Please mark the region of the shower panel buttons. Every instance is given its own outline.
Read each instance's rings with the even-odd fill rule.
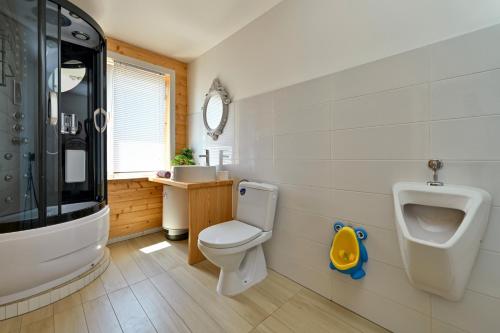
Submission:
[[[25,117],[24,113],[17,111],[18,112],[14,112],[12,116],[13,116],[13,117],[16,121],[20,121],[24,119]]]
[[[12,143],[18,145],[25,144],[29,143],[29,139],[25,137],[13,137],[12,139]]]
[[[20,124],[14,124],[12,127],[13,130],[17,132],[20,132],[24,130],[24,126],[23,126]]]
[[[25,117],[24,113],[20,112],[21,111],[17,111],[12,114],[13,118],[16,122],[12,127],[13,130],[18,133],[24,130],[24,127],[21,122],[23,121]],[[23,137],[13,136],[11,142],[15,145],[27,144],[29,142],[28,138]]]

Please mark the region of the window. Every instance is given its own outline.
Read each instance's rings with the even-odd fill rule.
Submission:
[[[108,58],[108,66],[107,70],[108,80],[108,110],[110,114],[110,121],[108,131],[108,177],[113,178],[125,173],[143,173],[165,169],[169,160],[168,130],[169,86],[170,78],[168,74],[120,61],[114,58]]]

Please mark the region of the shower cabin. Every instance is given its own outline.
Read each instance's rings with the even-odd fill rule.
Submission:
[[[109,212],[107,205],[106,159],[106,46],[103,31],[90,16],[70,2],[63,0],[0,0],[0,307],[19,301],[57,287],[90,270],[107,255],[105,246],[108,238]]]

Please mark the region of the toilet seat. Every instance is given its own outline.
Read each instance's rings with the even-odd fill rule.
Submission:
[[[207,247],[218,249],[233,248],[250,242],[258,237],[262,234],[262,230],[258,228],[236,220],[230,221],[214,225],[201,231],[198,237],[199,242]]]

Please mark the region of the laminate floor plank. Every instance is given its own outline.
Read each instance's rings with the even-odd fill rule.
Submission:
[[[107,293],[110,293],[128,286],[128,285],[120,270],[118,268],[112,260],[106,270],[103,274],[102,274],[100,278]]]
[[[146,280],[131,286],[133,292],[147,315],[155,327],[158,332],[177,332],[188,333],[190,331],[184,322],[171,307],[149,280]]]
[[[227,297],[217,294],[216,289],[218,281],[218,269],[210,263],[206,261],[187,268],[191,276],[205,286],[208,291],[221,302],[226,304],[227,307],[232,309],[251,324],[254,328],[278,308],[263,294],[252,288],[238,295],[231,297]]]
[[[88,329],[90,333],[121,333],[122,331],[120,325],[109,300],[107,295],[105,295],[87,302],[83,304],[84,313],[86,318]]]
[[[15,317],[0,321],[0,333],[16,333],[20,332],[21,328],[22,317],[20,316],[16,316],[18,317]]]
[[[156,331],[146,314],[129,287],[127,287],[113,292],[109,294],[109,298],[115,313],[122,329],[124,333],[152,333]]]
[[[190,272],[183,267],[179,267],[170,271],[169,273],[176,282],[200,304],[223,329],[228,332],[249,332],[253,327],[249,322],[242,317],[222,300],[221,296],[218,295],[194,278]]]
[[[88,333],[85,316],[81,303],[79,305],[71,307],[63,311],[54,314],[54,333]]]
[[[130,254],[130,251],[126,243],[120,242],[111,245],[110,250],[113,261],[120,271],[128,284],[129,285],[148,279],[139,267]]]
[[[156,262],[150,253],[146,253],[148,247],[154,245],[155,243],[149,239],[144,237],[140,237],[126,241],[130,251],[132,257],[141,270],[147,277],[152,277],[161,274],[165,272],[161,266]]]
[[[166,273],[153,277],[151,280],[159,292],[182,319],[193,333],[217,333],[223,330],[199,304]]]
[[[97,278],[88,285],[83,288],[80,292],[82,303],[85,303],[98,298],[107,294],[102,281],[100,278]]]
[[[45,318],[37,321],[31,322],[29,324],[21,326],[21,333],[54,333],[55,331],[54,317],[52,316]]]

